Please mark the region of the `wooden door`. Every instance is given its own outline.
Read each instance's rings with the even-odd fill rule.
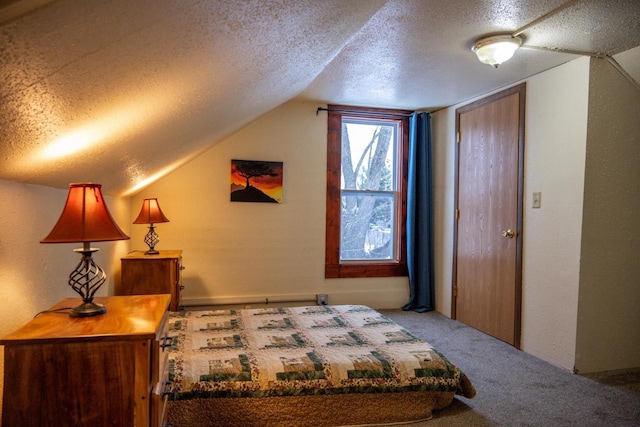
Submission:
[[[523,151],[524,147],[524,107],[525,85],[523,84],[458,109],[456,119],[458,135],[457,154],[456,219],[454,230],[454,258],[452,316],[456,319],[517,347],[520,342],[521,281]]]

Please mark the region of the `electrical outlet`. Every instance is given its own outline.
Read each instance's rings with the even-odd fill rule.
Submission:
[[[317,299],[317,304],[320,305],[327,305],[328,303],[328,295],[326,294],[318,294],[316,295]]]

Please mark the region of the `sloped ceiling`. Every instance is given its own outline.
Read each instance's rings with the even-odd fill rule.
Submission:
[[[0,179],[66,188],[70,182],[90,181],[102,183],[107,194],[128,195],[193,158],[264,113],[295,97],[315,102],[425,110],[433,110],[469,99],[574,59],[577,55],[533,49],[520,49],[512,60],[496,69],[479,63],[469,48],[476,38],[498,32],[512,32],[524,28],[525,45],[613,55],[629,70],[637,70],[639,60],[636,47],[640,45],[640,3],[636,0],[509,0],[346,0],[246,0],[242,1],[216,0],[19,0],[0,3]],[[529,27],[525,27],[551,11],[552,15]]]

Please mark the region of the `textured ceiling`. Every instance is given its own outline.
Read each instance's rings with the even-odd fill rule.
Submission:
[[[512,60],[495,69],[479,63],[469,49],[476,37],[499,32],[514,32],[559,7],[565,8],[523,31],[526,45],[615,55],[637,80],[640,55],[635,47],[640,45],[640,0],[533,0],[389,0],[282,0],[276,1],[254,0],[112,0],[108,1],[66,0],[0,0],[0,178],[64,188],[71,182],[89,181],[100,182],[109,194],[129,194],[188,161],[264,113],[293,98],[329,103],[431,110],[455,104],[574,59],[577,55],[521,48]]]

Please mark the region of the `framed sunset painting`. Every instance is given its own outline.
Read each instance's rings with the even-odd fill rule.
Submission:
[[[231,159],[231,177],[230,200],[233,202],[251,202],[274,203],[282,203],[283,187],[283,162],[258,161],[248,160],[239,160]]]

